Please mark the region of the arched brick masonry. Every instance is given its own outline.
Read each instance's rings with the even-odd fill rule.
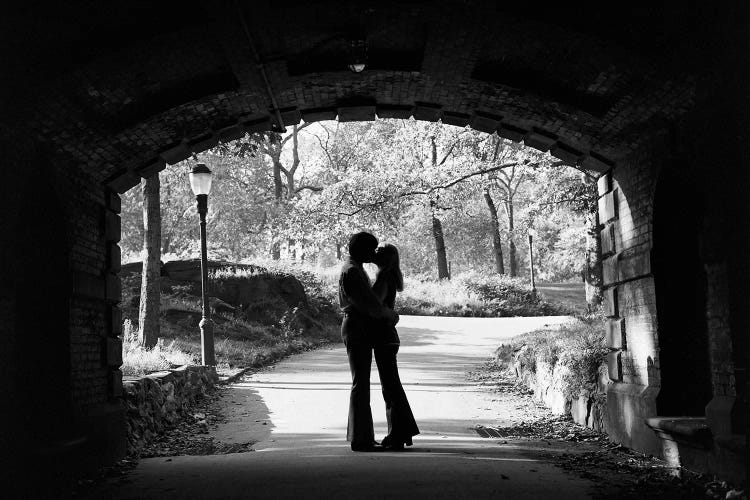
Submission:
[[[657,416],[655,402],[659,389],[658,322],[650,258],[653,190],[661,164],[673,163],[675,151],[687,170],[706,179],[700,185],[708,199],[701,242],[708,286],[707,305],[713,392],[706,416],[713,434],[733,446],[742,430],[748,322],[746,318],[747,242],[746,206],[742,203],[748,160],[743,141],[750,122],[739,103],[747,97],[747,78],[735,69],[746,62],[746,10],[674,5],[614,12],[592,2],[578,10],[470,1],[367,3],[297,2],[217,3],[207,10],[204,2],[111,2],[105,7],[52,4],[43,19],[29,6],[10,16],[14,28],[1,48],[8,53],[6,72],[15,76],[3,95],[0,137],[9,179],[2,189],[21,225],[1,222],[6,233],[43,222],[31,216],[14,187],[42,174],[52,180],[56,198],[45,195],[34,201],[50,212],[64,207],[70,297],[66,306],[46,320],[67,332],[70,348],[70,433],[90,436],[101,456],[116,457],[122,452],[119,355],[119,195],[145,177],[220,142],[253,132],[315,119],[366,120],[375,117],[411,117],[473,127],[536,147],[566,161],[605,173],[599,183],[609,346],[609,431],[615,439],[644,452],[664,454],[663,442],[646,421]],[[18,314],[19,291],[8,285],[23,278],[18,252],[4,244],[0,327],[9,342],[1,344],[0,366],[12,373],[23,320]],[[345,70],[350,39],[366,38],[370,66],[358,75]]]

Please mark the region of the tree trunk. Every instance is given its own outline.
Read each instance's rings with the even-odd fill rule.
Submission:
[[[503,259],[499,221],[497,209],[495,204],[491,196],[489,189],[485,188],[484,191],[484,197],[488,207],[491,217],[493,244],[493,251],[495,259],[495,271],[499,274],[505,274]]]
[[[435,243],[436,253],[437,257],[438,277],[440,280],[445,279],[450,279],[447,260],[442,224],[438,217],[433,212],[432,217],[432,230]]]
[[[440,220],[435,214],[436,206],[436,200],[431,200],[430,204],[431,208],[432,226],[432,230],[435,243],[437,258],[438,276],[439,280],[446,279],[450,279],[450,273],[448,267],[442,224]],[[431,150],[431,163],[434,169],[437,165],[437,149],[435,136],[430,136]]]
[[[274,190],[275,200],[278,205],[283,198],[283,184],[281,175],[282,173],[282,166],[280,162],[280,158],[274,156],[273,161],[273,170]]]
[[[275,240],[272,244],[271,255],[272,253],[272,259],[275,260],[280,260],[281,256],[281,247],[279,242]]]
[[[587,226],[586,231],[586,266],[584,276],[587,306],[590,312],[596,309],[602,303],[602,289],[603,281],[602,270],[601,241],[599,235],[598,213],[588,213],[586,217]]]
[[[294,173],[286,173],[287,183],[287,199],[290,200],[294,199],[296,192]]]
[[[139,343],[146,348],[153,348],[157,343],[160,333],[159,317],[160,311],[160,267],[161,247],[160,181],[158,173],[142,181],[144,238],[142,277],[139,313]]]
[[[516,247],[513,239],[514,223],[514,210],[512,202],[507,202],[505,205],[508,218],[509,240],[509,271],[511,277],[517,277],[517,268]]]
[[[336,250],[336,256],[339,261],[343,258],[342,257],[341,245],[338,243],[335,244]]]

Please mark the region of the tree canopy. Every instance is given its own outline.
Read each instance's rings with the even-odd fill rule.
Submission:
[[[405,271],[430,277],[444,277],[448,266],[455,271],[472,269],[523,275],[528,264],[527,231],[532,227],[537,230],[534,253],[537,276],[545,281],[578,278],[586,263],[586,215],[595,211],[595,185],[590,174],[565,166],[547,154],[501,138],[466,128],[409,120],[382,120],[367,122],[322,122],[296,125],[283,134],[272,132],[251,135],[219,146],[161,172],[162,248],[165,258],[198,256],[198,229],[195,202],[187,181],[187,171],[197,160],[206,163],[214,174],[208,217],[210,257],[239,261],[261,258],[288,258],[332,264],[341,256],[349,234],[366,229],[399,247]],[[126,259],[138,258],[143,237],[139,192],[132,190],[123,197],[123,252]]]

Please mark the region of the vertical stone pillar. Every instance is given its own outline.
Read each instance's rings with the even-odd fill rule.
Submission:
[[[119,194],[108,189],[105,192],[104,221],[104,241],[106,253],[106,258],[104,271],[105,291],[105,323],[104,340],[105,348],[104,359],[106,364],[108,379],[108,401],[111,407],[120,408],[122,412],[114,412],[115,418],[111,419],[108,428],[108,460],[118,459],[126,454],[126,433],[124,417],[122,374],[120,367],[123,361],[122,356],[123,347],[122,341],[119,337],[122,333],[122,315],[119,305],[122,299],[121,282],[119,276],[121,264],[121,250],[119,246],[121,235],[121,200]]]
[[[105,209],[105,242],[106,254],[105,275],[106,291],[105,295],[106,309],[106,330],[105,334],[106,348],[106,361],[109,372],[109,398],[122,398],[122,374],[119,368],[122,364],[122,342],[119,337],[122,332],[122,315],[119,306],[122,295],[119,274],[121,263],[121,250],[118,244],[121,236],[121,224],[120,220],[121,202],[119,194],[108,190],[105,195],[106,204]]]
[[[643,452],[658,455],[661,451],[653,432],[645,425],[645,419],[656,415],[655,403],[658,390],[658,379],[656,364],[656,325],[654,283],[651,276],[650,257],[651,240],[650,225],[652,194],[650,183],[653,178],[651,156],[654,152],[647,148],[623,160],[598,180],[598,205],[602,254],[603,296],[604,310],[607,318],[605,326],[605,344],[611,350],[606,359],[610,383],[607,388],[607,415],[606,428],[613,440]]]
[[[611,351],[607,357],[607,364],[610,381],[622,381],[622,352],[626,346],[624,331],[624,320],[619,315],[617,287],[618,276],[617,259],[616,223],[618,218],[616,193],[613,188],[612,171],[610,170],[599,178],[597,185],[599,194],[598,207],[600,224],[600,236],[603,266],[603,297],[605,314],[607,318],[606,345]]]

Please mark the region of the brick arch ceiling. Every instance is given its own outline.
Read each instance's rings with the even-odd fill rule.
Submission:
[[[643,135],[678,117],[694,104],[697,87],[715,76],[699,70],[707,48],[684,44],[685,33],[695,28],[692,17],[657,7],[614,14],[583,2],[574,13],[567,9],[545,10],[474,1],[410,2],[244,2],[193,3],[189,0],[176,4],[117,2],[54,7],[41,19],[31,9],[17,14],[9,46],[18,79],[10,94],[18,122],[59,154],[118,191],[126,190],[144,176],[223,141],[276,126],[323,119],[364,120],[379,117],[409,117],[475,127],[548,151],[564,160],[603,170],[637,145]],[[367,39],[368,68],[359,75],[346,70],[351,39]]]

